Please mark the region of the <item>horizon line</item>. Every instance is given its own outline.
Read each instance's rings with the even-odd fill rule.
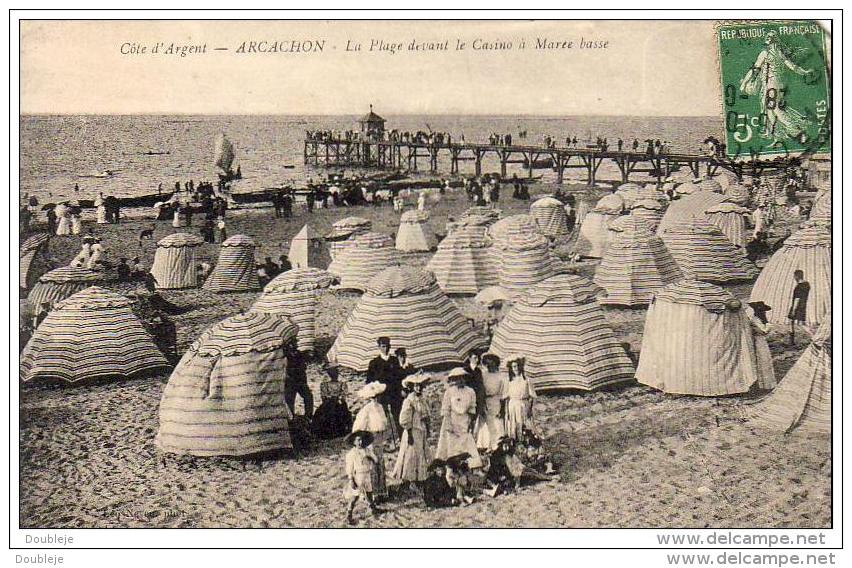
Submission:
[[[299,117],[339,117],[360,116],[364,113],[324,113],[312,114],[271,112],[273,113],[248,113],[244,112],[224,113],[195,113],[178,111],[176,112],[111,112],[107,113],[91,112],[20,112],[18,117],[47,116],[69,117],[78,116],[185,116],[208,117],[241,116],[276,116]],[[684,115],[672,114],[608,114],[604,113],[578,114],[534,114],[488,113],[430,113],[385,113],[385,117],[428,116],[446,116],[520,118],[560,118],[593,117],[644,118],[713,118],[722,119],[722,115],[702,114],[688,114]]]

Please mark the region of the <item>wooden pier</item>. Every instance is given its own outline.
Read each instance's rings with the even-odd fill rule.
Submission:
[[[755,160],[739,162],[721,159],[712,156],[672,153],[661,154],[593,148],[551,147],[528,145],[499,145],[467,143],[436,144],[381,140],[314,139],[310,138],[304,140],[304,164],[313,166],[376,168],[416,172],[423,168],[434,174],[438,173],[439,155],[448,154],[450,162],[450,174],[460,174],[460,162],[474,162],[474,175],[481,176],[483,159],[492,154],[500,162],[500,175],[505,178],[508,164],[534,165],[545,160],[556,173],[557,183],[563,183],[564,171],[571,169],[584,170],[588,185],[595,185],[598,169],[604,161],[614,162],[620,171],[622,183],[629,182],[631,174],[646,173],[656,178],[658,186],[674,171],[687,166],[695,178],[703,174],[714,175],[720,167],[731,171],[741,178],[744,174],[758,176],[765,171],[776,171],[789,166],[789,160],[777,159],[770,161]],[[533,177],[535,170],[543,167],[527,167],[529,177]]]

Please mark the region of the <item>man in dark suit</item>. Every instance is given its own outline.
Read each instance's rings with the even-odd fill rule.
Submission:
[[[386,386],[385,391],[380,395],[379,402],[384,406],[391,421],[393,439],[396,440],[396,435],[399,431],[399,414],[402,403],[402,375],[398,360],[390,352],[391,345],[390,338],[382,336],[377,339],[380,354],[369,362],[366,382],[380,382]]]

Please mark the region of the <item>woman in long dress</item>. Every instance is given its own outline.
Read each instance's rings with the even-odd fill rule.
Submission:
[[[758,378],[757,385],[760,389],[769,390],[774,388],[777,384],[775,376],[772,357],[766,337],[771,327],[766,317],[766,312],[772,308],[762,302],[750,302],[746,308],[746,312],[750,325],[757,365]]]
[[[373,484],[374,498],[383,499],[387,497],[386,472],[384,462],[384,447],[390,428],[386,412],[377,399],[385,390],[386,385],[379,382],[373,382],[367,384],[358,391],[358,397],[368,402],[358,411],[353,424],[352,431],[366,431],[373,434],[372,449],[377,459]]]
[[[73,235],[77,235],[81,234],[82,230],[81,210],[79,206],[73,206],[69,209],[70,213],[71,233]]]
[[[464,385],[468,374],[463,368],[456,368],[450,371],[448,378],[450,383],[444,394],[441,410],[442,422],[435,457],[445,461],[460,454],[469,453],[468,465],[471,469],[482,468],[482,462],[477,449],[473,434],[473,430],[476,419],[476,396],[474,390]]]
[[[91,237],[87,236],[83,238],[83,239],[80,251],[71,262],[69,266],[76,267],[87,267],[91,254],[91,248],[94,241]]]
[[[97,224],[108,224],[107,213],[107,209],[105,205],[105,200],[101,191],[98,196],[94,201],[94,205],[97,209]]]
[[[526,379],[523,369],[524,359],[520,357],[511,357],[507,362],[507,367],[509,379],[507,386],[506,422],[506,435],[516,440],[523,440],[525,429],[533,429],[533,405],[536,394],[530,382]]]
[[[482,359],[486,369],[482,373],[482,378],[485,394],[485,410],[477,437],[477,446],[484,450],[492,450],[496,448],[498,440],[505,435],[505,428],[503,422],[503,418],[505,414],[505,406],[508,389],[508,376],[500,370],[500,358],[493,354],[487,352]]]
[[[60,203],[55,207],[54,212],[58,221],[56,232],[57,236],[62,236],[71,235],[71,230],[70,209],[65,203]]]
[[[87,263],[87,269],[94,270],[98,268],[98,260],[99,262],[104,252],[104,248],[101,242],[100,238],[95,238],[94,243],[91,247],[91,255]]]
[[[329,379],[320,384],[320,390],[322,402],[314,414],[312,422],[314,435],[321,439],[332,439],[344,436],[351,430],[353,419],[346,402],[347,384],[339,380],[336,370],[328,369]]]
[[[399,420],[402,431],[399,454],[392,474],[393,478],[406,482],[420,484],[427,479],[427,471],[430,461],[427,439],[430,432],[429,409],[421,394],[425,384],[429,379],[428,375],[420,373],[403,379],[403,386],[412,390],[402,403]]]

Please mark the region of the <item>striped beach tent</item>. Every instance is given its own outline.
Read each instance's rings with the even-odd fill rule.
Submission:
[[[746,392],[758,379],[757,362],[751,338],[751,330],[747,315],[740,302],[725,290],[712,284],[695,280],[681,280],[658,292],[647,312],[642,339],[641,351],[636,376],[639,382],[668,393],[707,396],[719,396]]]
[[[724,192],[723,187],[720,182],[716,179],[712,178],[708,178],[701,181],[698,185],[701,191],[709,191],[721,194]]]
[[[185,233],[174,233],[162,239],[158,243],[150,273],[156,280],[158,289],[173,289],[194,288],[198,286],[198,280],[196,264],[196,249],[203,244],[203,240],[197,236]]]
[[[488,228],[488,234],[496,246],[499,245],[505,241],[510,239],[510,236],[520,233],[524,233],[541,234],[539,227],[534,218],[528,214],[516,214],[500,219]]]
[[[599,299],[599,303],[630,306],[649,304],[657,291],[682,278],[682,273],[661,239],[652,232],[650,228],[643,220],[635,218],[631,215],[622,217],[610,224],[610,229],[613,233],[609,246],[595,273],[594,282],[606,291],[606,296]]]
[[[131,310],[131,300],[95,285],[80,291],[58,303],[37,329],[21,354],[20,375],[23,381],[38,379],[59,379],[69,382],[98,378],[126,377],[154,373],[171,367],[139,320]]]
[[[729,241],[738,247],[744,248],[749,240],[746,229],[746,216],[750,213],[747,208],[728,202],[725,202],[712,206],[705,210],[709,222],[719,228]]]
[[[724,193],[726,202],[733,203],[744,207],[749,205],[751,197],[749,190],[745,186],[735,183],[730,185],[726,188]]]
[[[475,294],[484,288],[495,285],[499,282],[496,262],[491,252],[491,241],[484,226],[461,226],[442,240],[439,244],[435,253],[426,266],[435,276],[442,290],[448,294]]]
[[[608,385],[632,380],[634,372],[633,365],[605,319],[603,311],[594,298],[600,290],[584,277],[571,274],[560,274],[538,284],[516,302],[496,328],[490,350],[502,358],[515,352],[526,357],[525,373],[537,391],[564,389],[592,390]]]
[[[339,220],[332,225],[332,230],[326,235],[326,239],[329,243],[329,253],[332,260],[335,260],[339,254],[351,244],[352,238],[358,235],[368,233],[372,228],[372,222],[364,218],[355,216],[351,216]]]
[[[370,360],[378,354],[376,341],[379,336],[389,336],[393,348],[404,347],[410,361],[416,368],[462,362],[470,352],[486,347],[485,339],[462,314],[456,305],[440,290],[434,276],[430,273],[413,267],[396,266],[385,269],[370,281],[364,294],[346,321],[327,356],[329,361],[360,372],[366,371]]]
[[[458,220],[468,225],[465,221],[470,218],[476,218],[477,222],[472,224],[479,224],[478,218],[484,217],[489,220],[488,224],[491,224],[497,221],[501,218],[502,212],[500,209],[496,209],[490,206],[472,206],[463,213]]]
[[[566,236],[571,233],[568,229],[568,217],[562,202],[552,197],[542,197],[531,204],[530,209],[530,215],[538,226],[538,230],[545,236],[554,240]]]
[[[644,198],[635,202],[631,209],[630,216],[644,221],[652,231],[656,230],[664,214],[665,206],[659,201],[655,199]]]
[[[664,230],[670,226],[692,220],[696,218],[707,221],[708,219],[705,211],[709,208],[727,200],[725,196],[714,192],[704,191],[699,191],[672,201],[666,210],[658,226],[657,232],[660,236]]]
[[[293,268],[317,267],[320,263],[320,259],[322,247],[322,239],[313,228],[306,224],[294,238],[292,239],[288,253],[288,259]]]
[[[792,303],[792,294],[796,283],[793,278],[794,270],[803,270],[805,280],[810,283],[810,291],[807,303],[806,322],[811,326],[822,322],[831,309],[832,237],[829,229],[821,225],[813,225],[793,233],[784,243],[781,249],[774,253],[757,279],[751,293],[750,301],[762,301],[773,309],[767,313],[768,319],[774,323],[789,325],[787,317]]]
[[[291,448],[289,425],[292,415],[284,400],[284,385],[288,361],[283,346],[296,336],[297,326],[285,317],[259,313],[245,313],[227,318],[204,331],[189,348],[176,367],[164,390],[159,409],[160,428],[154,443],[165,452],[198,456],[240,456]]]
[[[38,279],[50,269],[50,262],[47,256],[47,246],[50,236],[48,233],[37,233],[29,237],[21,244],[19,252],[20,263],[19,284],[20,288],[28,290],[38,281]]]
[[[583,256],[593,258],[600,258],[604,255],[610,239],[609,224],[620,217],[622,213],[612,213],[595,209],[587,214],[580,228],[579,234],[575,246],[575,252]]]
[[[254,250],[257,245],[251,238],[245,235],[235,235],[223,242],[221,246],[218,260],[212,272],[203,285],[204,290],[220,293],[235,292],[243,292],[257,290],[260,286],[255,263]]]
[[[334,276],[322,269],[310,268],[294,268],[279,275],[266,285],[262,294],[251,307],[250,311],[255,312],[278,314],[286,316],[298,326],[298,350],[303,351],[311,351],[315,350],[316,328],[316,315],[320,291],[332,285],[335,280]]]
[[[685,277],[707,282],[722,283],[752,280],[757,276],[759,271],[753,263],[746,258],[742,250],[735,247],[725,236],[719,228],[703,220],[693,219],[692,221],[670,226],[662,234],[662,239],[683,273]]]
[[[831,191],[824,191],[819,194],[815,200],[809,216],[809,220],[819,224],[831,225],[832,215],[832,198]]]
[[[329,266],[327,270],[340,279],[339,288],[363,291],[372,278],[386,268],[393,265],[399,264],[400,256],[394,245],[394,240],[386,234],[374,232],[368,232],[354,237],[349,245]]]
[[[402,213],[400,221],[400,225],[397,233],[395,246],[397,250],[405,252],[423,252],[430,251],[437,245],[437,240],[431,228],[427,223],[429,219],[429,215],[428,211],[410,210]]]
[[[45,302],[52,305],[65,299],[80,291],[103,281],[103,273],[80,267],[65,266],[54,269],[42,275],[30,291],[27,299],[34,308]]]
[[[700,186],[700,182],[688,181],[675,186],[674,193],[682,197],[685,196],[694,194],[701,191]]]
[[[774,390],[749,411],[752,423],[784,432],[798,431],[829,434],[831,429],[832,357],[830,314],[826,321],[821,324],[808,347]]]
[[[497,273],[498,284],[513,296],[517,296],[534,285],[560,272],[563,266],[560,260],[552,254],[548,239],[540,234],[531,230],[522,223],[516,226],[504,226],[499,238],[495,238],[490,250]]]
[[[639,184],[632,182],[622,183],[616,190],[615,194],[621,197],[624,205],[624,209],[628,210],[631,209],[635,201],[639,199],[642,188]]]

